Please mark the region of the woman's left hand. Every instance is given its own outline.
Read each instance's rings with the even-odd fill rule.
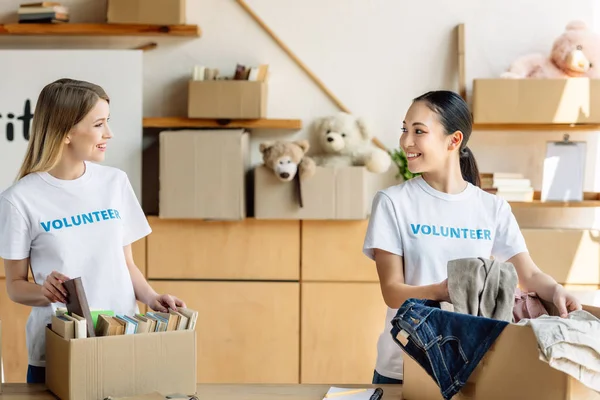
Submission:
[[[557,307],[560,317],[566,318],[569,312],[582,309],[580,302],[571,294],[566,291],[562,285],[557,285],[554,292],[553,299],[553,304]]]
[[[186,304],[183,301],[176,297],[168,294],[158,294],[149,302],[148,306],[152,309],[156,311],[163,312],[168,312],[168,308],[169,309],[177,310],[178,307],[186,308]]]

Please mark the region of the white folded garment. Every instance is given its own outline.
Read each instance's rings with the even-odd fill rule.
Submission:
[[[544,315],[534,319],[523,319],[517,324],[531,326],[537,339],[541,360],[548,362],[550,366],[573,377],[592,389],[600,392],[600,319],[588,312],[580,310],[569,313],[567,318]]]

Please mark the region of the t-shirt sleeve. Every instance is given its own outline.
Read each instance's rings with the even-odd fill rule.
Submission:
[[[525,240],[522,234],[515,217],[508,202],[502,198],[497,217],[497,221],[494,242],[492,249],[492,256],[496,259],[503,262],[520,253],[528,251]]]
[[[31,236],[28,223],[22,213],[9,201],[5,198],[0,198],[0,257],[9,260],[21,260],[30,257],[31,240]]]
[[[152,232],[151,228],[128,178],[125,173],[123,193],[122,210],[120,213],[123,220],[124,228],[123,246],[128,245],[146,236]]]
[[[403,245],[400,232],[399,220],[394,207],[392,201],[388,195],[382,192],[377,192],[373,200],[371,213],[363,246],[363,253],[374,261],[374,250],[379,249],[402,256],[403,254]]]

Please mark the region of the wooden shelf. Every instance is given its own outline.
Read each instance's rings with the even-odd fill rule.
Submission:
[[[600,193],[590,192],[585,192],[583,197],[583,201],[577,202],[567,202],[551,201],[543,202],[540,200],[541,196],[541,192],[537,191],[534,194],[534,200],[530,202],[517,202],[509,201],[511,207],[600,207]]]
[[[600,124],[473,124],[473,130],[488,131],[573,131],[600,130]]]
[[[25,35],[29,36],[36,35],[84,36],[188,36],[199,37],[201,34],[201,29],[196,25],[168,25],[124,24],[81,23],[41,24],[13,23],[9,24],[0,25],[0,35]]]
[[[237,128],[260,129],[274,129],[297,130],[302,129],[302,121],[295,119],[267,119],[245,120],[229,120],[207,119],[193,119],[182,117],[148,117],[143,119],[143,126],[146,128]]]

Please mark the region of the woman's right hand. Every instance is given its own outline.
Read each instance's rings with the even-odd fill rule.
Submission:
[[[437,301],[442,302],[446,302],[451,303],[448,287],[448,280],[446,279],[438,284],[438,288]]]
[[[67,293],[62,284],[64,281],[71,280],[68,277],[54,270],[52,273],[48,275],[42,286],[42,294],[52,303],[60,302],[61,303],[66,303],[66,299]]]

